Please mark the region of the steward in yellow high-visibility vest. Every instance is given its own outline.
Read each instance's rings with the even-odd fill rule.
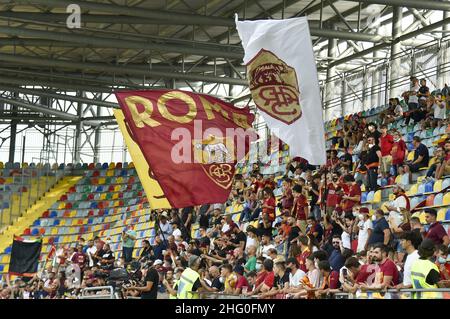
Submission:
[[[177,287],[177,299],[198,299],[199,297],[197,293],[191,293],[198,291],[202,286],[200,280],[200,276],[198,272],[201,260],[199,256],[193,255],[189,257],[189,267],[185,269],[181,275]]]
[[[418,251],[420,258],[414,262],[411,268],[411,278],[413,289],[437,289],[438,287],[437,283],[441,280],[440,275],[438,267],[429,259],[434,256],[435,247],[435,243],[429,239],[425,239],[421,244],[418,249]],[[440,297],[440,293],[434,292],[424,292],[420,293],[414,293],[414,299],[434,299]]]

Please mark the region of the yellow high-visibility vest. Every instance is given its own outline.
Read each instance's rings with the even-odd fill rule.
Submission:
[[[172,288],[175,289],[175,287],[179,284],[179,280],[176,280],[173,284]],[[175,296],[171,294],[169,294],[169,299],[177,299],[177,298],[176,294]]]
[[[181,276],[178,283],[177,298],[180,299],[197,299],[199,298],[198,294],[194,294],[190,292],[192,291],[195,281],[200,277],[198,273],[190,268],[186,268],[181,275]]]
[[[435,284],[431,285],[426,282],[426,278],[431,270],[433,269],[440,273],[438,268],[432,261],[421,259],[417,259],[413,264],[411,268],[411,281],[414,289],[436,289],[439,287]],[[424,292],[420,293],[414,293],[414,298],[419,300],[419,295],[421,299],[434,299],[439,297],[439,293],[435,292]]]

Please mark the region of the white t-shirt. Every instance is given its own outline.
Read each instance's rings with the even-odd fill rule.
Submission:
[[[89,259],[89,267],[90,267],[94,266],[94,262],[92,258],[93,254],[94,256],[97,250],[96,246],[91,246],[93,247],[88,248],[86,251],[87,254]]]
[[[275,249],[275,246],[272,244],[267,244],[269,245],[264,245],[260,247],[261,255],[266,258],[268,257],[268,251],[273,248]]]
[[[289,286],[292,287],[298,287],[300,284],[301,279],[305,276],[306,276],[305,272],[300,269],[297,269],[296,273],[293,276],[292,271],[289,275]]]
[[[365,221],[362,221],[364,220],[359,221],[358,225],[359,229],[358,236],[358,241],[357,252],[360,252],[364,250],[364,248],[369,236],[368,231],[368,229],[373,229],[373,225],[371,220],[369,219]]]
[[[406,200],[404,196],[400,196],[391,202],[391,206],[398,208],[406,208],[407,205]],[[389,216],[392,217],[393,220],[396,227],[398,227],[403,221],[403,215],[397,211],[390,211]]]
[[[246,244],[245,248],[246,252],[248,252],[248,248],[251,246],[255,246],[257,250],[258,247],[258,244],[256,239],[254,238],[249,237],[251,236],[247,236]]]
[[[313,288],[318,288],[322,285],[320,271],[317,269],[315,269],[311,271],[308,271],[307,275],[309,279],[309,282],[315,287]]]
[[[440,106],[445,106],[442,108],[440,108],[438,104],[436,103],[434,103],[432,107],[434,108],[434,118],[437,119],[446,119],[446,111],[445,102],[440,102],[441,105]]]
[[[351,239],[350,234],[344,231],[341,235],[342,244],[344,248],[351,249]]]
[[[411,269],[414,262],[419,259],[419,255],[417,250],[415,250],[415,251],[407,256],[404,266],[403,279],[403,285],[410,285],[412,284],[411,277]]]
[[[399,104],[395,106],[394,112],[395,116],[403,116],[403,109],[401,105]]]
[[[416,95],[409,95],[408,102],[409,103],[417,103],[418,105],[418,96]],[[415,91],[416,93],[418,92],[420,87],[418,86],[420,85],[417,85],[413,87],[412,86],[411,91]]]

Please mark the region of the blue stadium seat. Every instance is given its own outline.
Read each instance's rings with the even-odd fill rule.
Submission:
[[[4,253],[6,254],[10,254],[12,249],[12,248],[13,247],[9,246],[5,249]],[[448,212],[447,213],[448,215]]]
[[[434,199],[434,204],[432,205],[437,206],[441,206],[443,203],[443,198],[444,194],[442,193],[440,193],[436,195]]]
[[[426,183],[425,186],[425,191],[426,193],[433,192],[434,181],[430,181]]]
[[[446,213],[445,218],[445,220],[450,220],[450,208],[449,208]]]

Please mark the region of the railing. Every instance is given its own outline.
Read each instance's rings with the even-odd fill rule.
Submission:
[[[114,288],[111,286],[101,286],[97,287],[94,287],[84,288],[81,295],[80,299],[116,299],[115,293],[114,292]],[[108,291],[108,293],[103,293],[104,289]]]
[[[335,293],[333,296],[334,299],[450,299],[450,289],[446,288],[440,288],[436,289],[389,289],[382,291],[373,290],[363,291],[358,291],[354,294],[345,292]]]
[[[230,294],[219,292],[196,292],[190,291],[192,292],[188,292],[188,294],[192,294],[195,298],[196,299],[254,299],[258,297],[256,296],[248,296],[241,294],[238,295],[234,294]]]

